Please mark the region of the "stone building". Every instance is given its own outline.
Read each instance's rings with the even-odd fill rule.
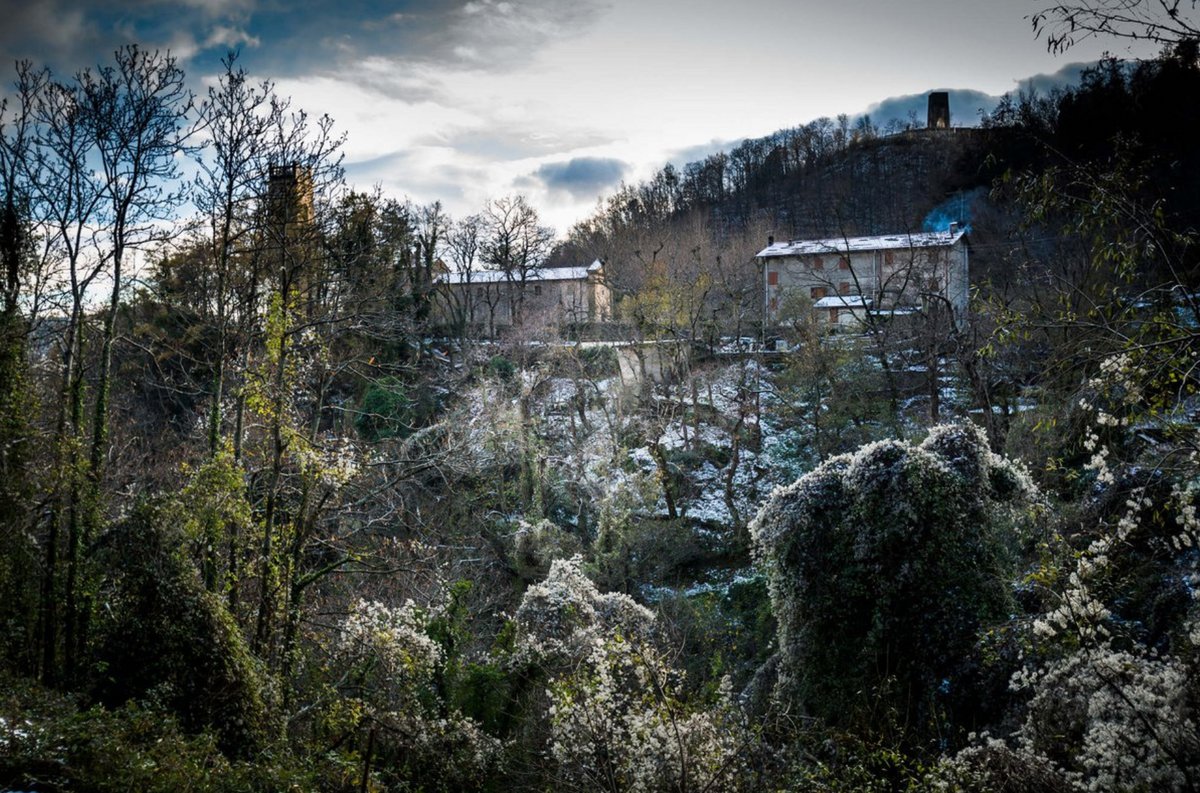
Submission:
[[[938,232],[775,242],[772,238],[767,246],[757,254],[763,297],[764,322],[769,326],[787,322],[797,311],[810,310],[833,328],[851,328],[861,323],[869,313],[899,313],[936,302],[951,309],[956,324],[964,320],[968,306],[968,246],[965,231],[952,224],[947,231]]]
[[[496,331],[516,326],[537,327],[566,324],[609,321],[612,317],[612,292],[605,279],[603,264],[598,260],[585,267],[537,268],[523,273],[492,270],[442,273],[435,280],[447,321],[494,335]]]

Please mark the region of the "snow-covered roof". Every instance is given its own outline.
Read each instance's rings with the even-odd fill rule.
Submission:
[[[772,244],[760,251],[755,258],[825,254],[842,254],[866,251],[947,247],[954,245],[966,234],[965,228],[949,231],[858,237],[839,237],[822,239],[785,241]]]
[[[468,272],[452,272],[439,275],[435,280],[436,283],[455,285],[462,284],[479,284],[523,281],[521,275],[500,270],[475,270]],[[570,281],[585,280],[603,267],[599,259],[587,266],[540,268],[528,271],[524,277],[524,282],[537,281]]]
[[[871,300],[859,295],[839,295],[823,296],[814,303],[814,308],[820,309],[833,308],[861,308],[870,306]]]

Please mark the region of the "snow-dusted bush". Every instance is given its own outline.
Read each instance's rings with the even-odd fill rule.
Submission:
[[[331,718],[349,721],[349,727],[373,732],[380,766],[389,766],[397,777],[422,779],[431,775],[452,786],[470,786],[481,782],[493,768],[499,756],[500,742],[483,732],[474,721],[449,708],[441,699],[436,682],[444,657],[444,650],[427,632],[433,614],[409,601],[396,609],[377,602],[357,601],[342,625],[337,650],[338,659],[350,672],[345,696]]]
[[[1106,360],[1077,405],[1088,418],[1082,445],[1091,458],[1079,462],[1091,485],[1080,519],[1086,530],[1073,535],[1060,556],[1049,556],[1029,578],[1043,599],[1040,612],[1028,620],[1023,668],[1012,678],[1011,689],[1028,699],[1017,729],[1005,738],[989,738],[965,750],[937,771],[944,788],[954,790],[1186,791],[1200,788],[1200,632],[1200,611],[1196,602],[1200,525],[1196,521],[1197,455],[1151,447],[1143,462],[1121,462],[1144,438],[1135,438],[1132,426],[1155,415],[1140,403],[1146,373],[1125,354]],[[1025,779],[1029,784],[1015,788],[1013,779]]]
[[[570,558],[581,550],[579,539],[548,520],[543,519],[534,523],[522,522],[512,536],[511,559],[518,573],[524,580],[531,580],[545,576],[554,560]]]
[[[514,618],[519,630],[514,659],[547,671],[550,730],[548,754],[556,763],[558,782],[577,790],[648,791],[683,789],[734,789],[743,768],[740,758],[747,733],[725,687],[714,704],[688,702],[683,694],[684,673],[672,666],[653,640],[654,614],[624,594],[601,594],[582,571],[580,557],[554,561],[546,581],[529,588]]]
[[[1024,470],[989,451],[984,434],[971,424],[936,427],[920,446],[893,440],[869,444],[853,454],[833,458],[789,486],[776,491],[750,527],[757,561],[765,568],[779,626],[780,674],[776,692],[785,705],[800,707],[835,724],[876,729],[891,721],[923,735],[945,717],[945,709],[967,696],[960,690],[964,662],[971,654],[981,627],[1009,615],[1012,572],[1007,533],[1034,502],[1034,488]]]
[[[518,660],[551,669],[571,667],[589,655],[596,642],[617,635],[641,641],[649,639],[654,619],[653,613],[621,593],[601,593],[582,570],[582,557],[575,556],[569,559],[554,561],[545,580],[528,588],[514,617],[518,628],[515,656]]]

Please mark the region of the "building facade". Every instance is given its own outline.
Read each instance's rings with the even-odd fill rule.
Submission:
[[[612,292],[605,279],[603,264],[598,260],[585,267],[538,268],[523,273],[493,270],[444,273],[436,278],[435,284],[439,290],[447,320],[494,335],[496,331],[517,326],[531,327],[609,321],[612,317]]]
[[[801,311],[815,311],[818,319],[835,328],[850,328],[860,324],[870,312],[894,313],[939,304],[950,309],[957,324],[965,320],[969,297],[969,251],[965,232],[953,225],[945,232],[773,242],[757,254],[763,298],[763,319],[768,326],[788,323]]]

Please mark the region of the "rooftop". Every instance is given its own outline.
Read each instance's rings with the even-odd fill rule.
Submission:
[[[815,309],[838,308],[859,308],[871,306],[871,300],[858,295],[839,295],[823,296],[812,305]]]
[[[437,276],[436,283],[449,285],[499,283],[509,281],[516,283],[522,280],[520,273],[498,270],[473,270],[469,271],[447,273]],[[591,275],[600,271],[603,264],[597,259],[589,266],[542,268],[533,269],[525,273],[524,281],[570,281],[585,280]]]
[[[759,252],[755,258],[825,254],[843,254],[866,251],[947,247],[954,245],[966,234],[965,228],[952,231],[931,232],[859,237],[842,237],[808,240],[796,240],[773,243]]]

